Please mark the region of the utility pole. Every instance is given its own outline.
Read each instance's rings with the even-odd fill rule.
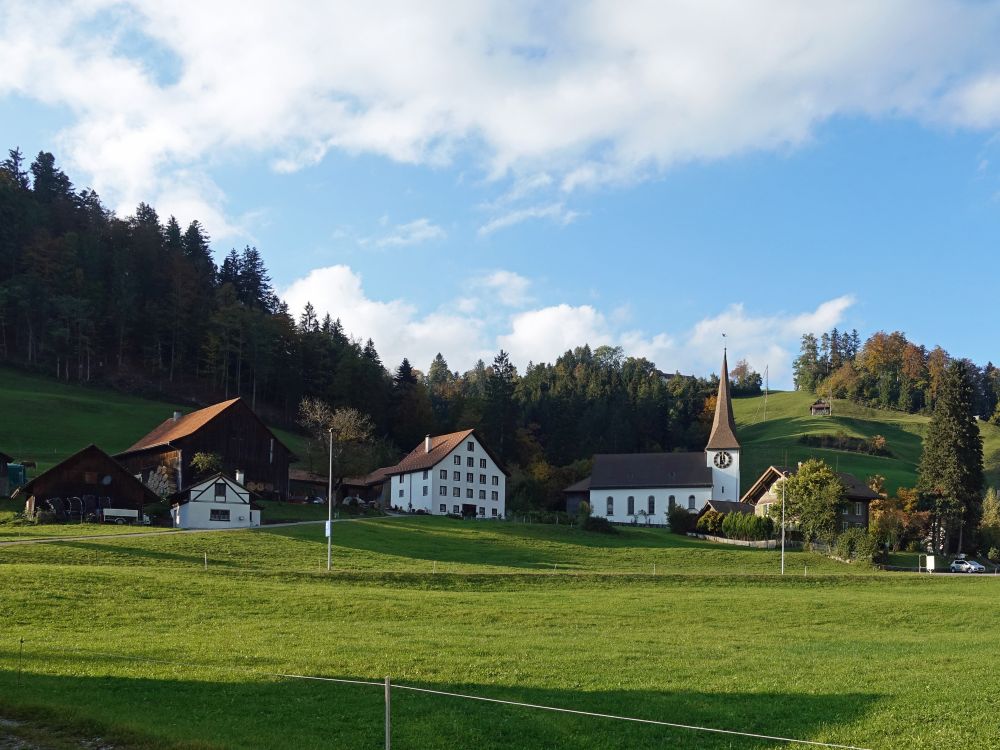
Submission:
[[[328,519],[326,527],[327,543],[327,567],[328,573],[331,569],[332,563],[332,518],[333,496],[333,428],[328,429],[329,435],[329,457],[328,480]]]
[[[781,574],[784,575],[785,569],[785,479],[782,479],[782,496],[781,519]]]
[[[765,365],[765,387],[763,407],[763,421],[766,422],[766,418],[767,402],[769,387],[769,365]]]

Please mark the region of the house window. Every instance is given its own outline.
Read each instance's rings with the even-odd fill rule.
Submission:
[[[439,505],[439,512],[443,514],[447,512],[447,508],[446,504],[443,503]]]
[[[497,475],[493,475],[492,478],[492,485],[497,486],[499,485],[499,478]]]
[[[439,490],[439,494],[445,496],[447,496],[448,487],[441,485]]]
[[[849,511],[849,506],[845,505],[844,505],[842,509],[842,515],[848,515]]]
[[[474,492],[472,488],[466,490],[466,498],[471,499],[474,497]]]
[[[467,451],[472,452],[474,451],[474,447],[475,447],[474,441],[468,441],[467,444]]]
[[[217,482],[214,486],[214,495],[216,499],[220,501],[224,503],[227,495],[227,486],[225,482]]]
[[[458,514],[460,513],[460,506],[458,505],[453,505],[453,513]]]
[[[457,487],[453,487],[453,493],[452,491],[453,497],[461,497],[461,488]]]
[[[611,517],[614,513],[614,498],[608,495],[606,503],[606,515]]]
[[[627,501],[627,515],[635,515],[635,501],[634,496],[628,496]]]
[[[422,489],[422,493],[423,497],[428,495],[429,487],[425,484]]]
[[[461,481],[461,472],[459,471],[454,471],[453,474],[453,481]]]
[[[688,499],[688,510],[696,510],[696,499],[694,495],[690,495]]]
[[[424,469],[422,477],[425,481],[426,480],[429,478],[429,471]]]
[[[855,510],[854,514],[857,516],[861,516],[863,514],[862,507],[862,503],[860,502],[855,502]]]
[[[210,509],[210,521],[223,522],[230,522],[230,509]]]
[[[98,481],[97,476],[97,472],[84,472],[84,483],[90,485],[95,485]]]
[[[479,490],[479,499],[484,500],[486,499],[486,491],[484,490]]]
[[[485,516],[485,508],[481,506],[478,509],[478,515],[481,516]]]
[[[850,523],[847,521],[842,521],[842,531],[847,531],[850,527]]]
[[[652,495],[648,497],[648,501],[647,514],[650,515],[655,515],[655,499]]]
[[[482,484],[486,484],[486,475],[484,474],[480,474],[479,479],[479,483]]]
[[[456,465],[461,465],[461,458],[459,455],[455,455],[453,459],[453,463]]]
[[[448,473],[446,469],[441,469],[439,472],[439,478],[443,480],[447,480],[448,476]]]
[[[469,484],[474,482],[474,474],[470,472],[466,474],[466,480]]]
[[[487,462],[485,458],[481,458],[483,459],[480,459],[480,468],[487,468]]]
[[[675,507],[676,503],[675,496],[670,495],[668,499],[668,511],[673,511]]]
[[[398,495],[401,499],[404,495],[404,491],[401,487],[398,491]]]
[[[401,474],[399,475],[398,476],[398,482],[399,484],[403,484],[404,478],[402,474]]]
[[[468,457],[466,463],[467,467],[474,467],[474,458],[470,457]]]
[[[493,517],[497,517],[498,515],[498,509],[496,508],[492,508],[492,515]]]
[[[497,491],[492,491],[491,494],[491,500],[497,501],[499,499],[499,495]]]

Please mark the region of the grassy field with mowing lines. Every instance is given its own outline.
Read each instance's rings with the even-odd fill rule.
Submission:
[[[650,529],[629,529],[611,538],[561,527],[411,518],[345,522],[335,526],[334,574],[319,571],[325,543],[318,527],[87,541],[0,548],[0,717],[30,717],[107,737],[129,747],[381,747],[382,689],[298,681],[272,676],[280,672],[379,680],[529,702],[876,748],[999,746],[998,657],[990,624],[1000,616],[1000,578],[876,574],[798,552],[789,567],[810,564],[810,574],[778,577],[775,552],[720,547]],[[445,748],[773,748],[787,745],[396,692],[393,705],[394,747]],[[22,675],[18,686],[18,638],[26,637]]]

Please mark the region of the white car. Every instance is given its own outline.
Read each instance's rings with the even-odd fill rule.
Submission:
[[[954,573],[985,573],[986,569],[983,565],[973,560],[963,559],[953,561],[950,565],[950,571]]]

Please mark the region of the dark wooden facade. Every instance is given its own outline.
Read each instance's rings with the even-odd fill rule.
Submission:
[[[196,453],[214,453],[222,458],[221,472],[234,477],[241,470],[245,477],[244,486],[263,497],[286,499],[289,494],[289,465],[294,459],[293,454],[266,426],[242,399],[236,399],[184,416],[177,416],[165,422],[127,451],[115,456],[127,469],[145,481],[162,466],[168,469],[177,489],[186,487],[198,479],[190,462]]]
[[[94,445],[90,445],[33,479],[14,493],[14,498],[23,497],[26,501],[26,511],[32,515],[36,509],[46,509],[45,501],[57,498],[62,500],[94,498],[98,500],[108,499],[107,507],[142,510],[144,506],[157,502],[159,498],[105,452]]]
[[[13,458],[10,456],[0,451],[0,497],[5,497],[9,494],[8,473],[8,464],[13,462]]]

